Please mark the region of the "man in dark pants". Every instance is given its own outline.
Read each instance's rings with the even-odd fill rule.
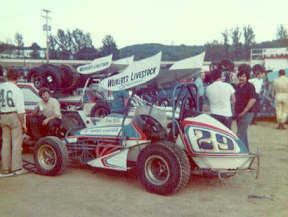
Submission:
[[[248,81],[250,73],[250,71],[246,69],[250,67],[247,67],[245,70],[239,70],[237,76],[239,80],[239,83],[236,88],[235,94],[236,98],[235,107],[235,117],[237,120],[237,135],[240,139],[246,146],[249,151],[248,138],[247,133],[248,127],[252,120],[254,115],[253,111],[253,107],[256,101],[256,94],[254,86],[250,83]]]
[[[30,130],[29,134],[36,139],[38,139],[44,136],[48,135],[52,135],[57,136],[55,132],[56,132],[57,128],[60,128],[61,122],[61,117],[60,105],[58,101],[54,98],[50,96],[50,92],[48,88],[42,88],[39,93],[39,94],[42,99],[42,101],[38,104],[33,113],[34,113],[32,117],[29,118],[29,127],[28,127]]]

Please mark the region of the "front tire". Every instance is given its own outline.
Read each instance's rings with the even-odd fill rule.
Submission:
[[[156,142],[144,148],[141,152],[138,158],[137,165],[137,173],[139,178],[141,182],[148,191],[159,194],[164,195],[175,193],[179,191],[186,186],[190,178],[191,173],[189,160],[185,152],[178,147],[172,143],[168,142]]]
[[[36,143],[34,151],[34,160],[36,167],[41,175],[54,176],[62,174],[68,163],[68,153],[67,148],[64,142],[62,142],[59,138],[51,136],[49,136],[41,139]]]

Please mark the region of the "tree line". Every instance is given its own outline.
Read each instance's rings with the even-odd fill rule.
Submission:
[[[204,45],[206,52],[206,59],[213,61],[224,59],[230,59],[235,61],[244,60],[250,60],[250,54],[251,48],[260,48],[283,47],[288,47],[288,32],[284,25],[280,25],[277,29],[276,38],[275,40],[271,41],[262,42],[257,44],[255,40],[255,34],[252,27],[249,25],[242,27],[242,29],[238,26],[232,29],[228,30],[226,29],[222,34],[223,39],[223,43],[219,43],[218,41],[214,41],[211,43],[207,43]]]
[[[205,61],[218,61],[224,59],[230,59],[234,61],[247,60],[250,58],[250,52],[251,48],[288,47],[288,32],[286,27],[282,24],[277,28],[276,40],[256,43],[254,29],[249,25],[245,26],[241,28],[237,26],[231,29],[226,29],[221,34],[223,41],[220,42],[216,40],[209,42],[202,46],[188,46],[186,45],[174,46],[155,44],[136,45],[128,46],[119,50],[115,41],[111,35],[106,35],[102,41],[102,45],[100,48],[96,48],[93,44],[90,33],[85,33],[81,30],[77,28],[72,31],[59,29],[55,35],[49,35],[49,59],[66,59],[89,60],[108,55],[113,53],[113,59],[117,59],[129,56],[134,55],[135,60],[144,58],[152,55],[161,50],[163,54],[163,61],[175,61],[198,54],[203,50],[207,51]],[[15,33],[15,44],[0,42],[0,52],[7,50],[16,50],[19,52],[24,49],[23,36],[19,33]],[[34,43],[29,47],[32,51],[29,56],[35,59],[40,58],[39,51],[42,48],[36,43]]]

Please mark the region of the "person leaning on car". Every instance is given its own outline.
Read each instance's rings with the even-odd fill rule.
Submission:
[[[39,94],[42,99],[42,101],[38,103],[38,104],[33,112],[33,116],[29,118],[29,125],[30,125],[29,129],[31,130],[30,135],[31,135],[37,139],[38,139],[48,134],[49,135],[53,135],[55,134],[54,129],[55,131],[55,127],[60,127],[61,123],[61,117],[62,117],[58,100],[52,97],[51,96],[50,90],[47,88],[44,88],[40,89]]]
[[[248,127],[252,120],[254,115],[253,108],[256,101],[256,95],[255,88],[248,80],[250,76],[251,69],[249,65],[245,64],[242,64],[243,67],[239,66],[238,68],[238,72],[237,76],[239,80],[239,84],[236,87],[235,94],[236,98],[235,107],[235,115],[234,117],[237,121],[237,135],[240,139],[246,146],[249,149],[247,133]]]
[[[23,130],[26,131],[25,119],[24,117],[25,109],[23,92],[21,90],[16,84],[18,79],[19,73],[16,69],[11,69],[7,71],[7,77],[8,81],[0,84],[0,125],[2,129],[2,146],[1,157],[2,165],[1,177],[7,175],[17,175],[25,173],[25,169],[23,169],[22,156]]]

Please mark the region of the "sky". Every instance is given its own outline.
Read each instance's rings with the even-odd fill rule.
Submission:
[[[270,41],[276,39],[276,33],[281,23],[288,29],[288,0],[100,0],[12,0],[6,1],[2,0],[0,4],[0,42],[9,42],[15,44],[15,34],[18,32],[23,36],[24,46],[30,46],[34,42],[38,43],[41,47],[46,47],[46,35],[42,28],[45,22],[43,9],[50,10],[49,17],[49,23],[52,29],[50,34],[56,35],[58,29],[74,31],[77,27],[85,33],[90,33],[95,48],[102,47],[102,41],[106,35],[111,35],[119,48],[131,45],[147,43],[159,43],[165,45],[203,45],[209,42],[216,40],[223,42],[222,33],[226,30],[233,29],[237,27],[242,28],[249,25],[253,28],[255,35],[256,42]]]

